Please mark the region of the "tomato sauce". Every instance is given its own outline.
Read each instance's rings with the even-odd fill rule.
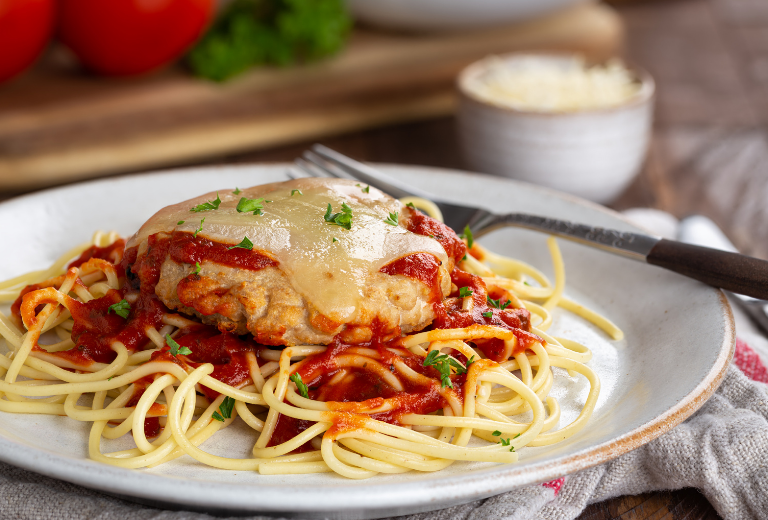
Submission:
[[[380,272],[390,275],[403,275],[420,281],[430,288],[431,301],[438,302],[442,299],[442,292],[439,281],[439,271],[440,263],[432,254],[424,253],[416,253],[408,255],[389,263],[380,269]]]
[[[315,422],[297,419],[281,414],[278,417],[274,431],[267,446],[270,447],[279,445],[292,439],[296,436],[315,424]],[[293,453],[301,453],[313,450],[310,442],[308,442],[293,451]]]
[[[147,244],[147,251],[139,258],[137,258],[138,248],[136,247],[129,248],[125,253],[121,265],[121,271],[125,272],[126,276],[131,287],[145,293],[149,293],[154,294],[156,286],[160,278],[161,267],[167,255],[170,244],[170,240],[156,234],[148,237]]]
[[[175,262],[191,264],[200,263],[206,260],[235,268],[255,271],[269,267],[276,267],[279,262],[256,250],[250,250],[242,248],[233,248],[231,244],[224,244],[210,240],[201,236],[195,237],[191,233],[179,232],[174,232],[170,240],[170,256]]]
[[[461,260],[465,255],[467,251],[466,245],[456,234],[453,230],[444,224],[418,211],[405,208],[408,214],[405,224],[407,230],[419,235],[432,237],[442,245],[447,255],[457,262]]]
[[[332,426],[327,431],[326,435],[327,435],[334,439],[341,434],[352,431],[358,431],[366,428],[366,417],[360,414],[344,412],[337,412],[334,416]]]
[[[64,280],[64,275],[48,280],[39,284],[32,284],[25,287],[21,290],[19,295],[12,304],[10,309],[11,317],[19,329],[24,330],[24,325],[21,316],[21,307],[25,295],[36,290],[51,287],[59,287]],[[39,314],[45,306],[41,304],[35,308],[35,315]]]
[[[162,328],[162,318],[169,311],[155,295],[141,292],[132,304],[128,318],[124,318],[109,310],[110,306],[120,302],[125,296],[125,291],[110,290],[105,296],[86,303],[74,302],[70,309],[74,322],[72,338],[77,348],[68,351],[57,353],[63,357],[71,356],[74,362],[79,355],[86,360],[107,363],[113,361],[116,355],[110,346],[115,341],[121,341],[131,353],[141,350],[149,343],[145,330],[149,327],[157,329]]]
[[[398,348],[399,355],[389,351],[398,341],[383,344],[349,345],[336,340],[325,352],[306,358],[297,372],[308,387],[308,395],[310,399],[327,402],[332,410],[339,412],[330,433],[337,434],[347,430],[363,427],[365,421],[358,413],[379,407],[387,400],[394,407],[384,412],[369,414],[372,419],[384,421],[391,424],[401,424],[400,419],[404,414],[427,414],[443,408],[447,403],[439,391],[439,373],[434,367],[424,367],[421,358],[402,348]],[[375,371],[366,367],[345,368],[348,373],[341,381],[334,384],[328,384],[342,369],[337,366],[336,361],[340,356],[349,354],[348,349],[361,348],[377,348],[380,356],[379,362],[395,374],[394,358],[404,362],[412,369],[432,379],[426,384],[413,382],[406,378],[398,378],[404,389],[400,390],[393,387]],[[289,440],[311,426],[313,422],[294,419],[281,414],[268,446],[278,445]],[[452,376],[454,390],[460,398],[465,374]],[[308,451],[312,447],[307,443],[296,452]]]
[[[194,367],[207,363],[213,364],[214,368],[211,377],[233,387],[238,388],[251,381],[249,366],[246,355],[249,351],[256,353],[259,348],[263,348],[250,338],[245,338],[229,333],[221,333],[214,326],[200,325],[193,328],[186,329],[177,334],[174,339],[180,346],[189,348],[192,353],[182,357],[187,364]],[[211,400],[219,396],[218,392],[202,386],[205,395]],[[171,348],[166,346],[166,352]]]
[[[517,346],[512,355],[524,352],[535,342],[546,343],[543,339],[530,332],[530,312],[525,309],[507,308],[498,308],[489,304],[488,297],[498,301],[500,307],[504,307],[509,300],[508,292],[495,288],[490,295],[482,278],[455,268],[451,274],[452,282],[460,290],[451,294],[449,298],[434,306],[436,317],[432,324],[433,329],[463,328],[475,324],[481,324],[497,326],[511,331],[517,339]],[[506,361],[506,350],[503,339],[480,339],[472,341],[489,358],[497,362]],[[473,304],[470,311],[463,310],[463,302],[459,291],[463,288],[472,292],[471,296]]]
[[[118,239],[113,243],[105,247],[91,246],[84,251],[74,260],[67,265],[67,270],[73,267],[79,267],[87,261],[95,258],[105,260],[116,265],[122,261],[125,243],[125,239]],[[23,298],[28,293],[40,289],[50,287],[59,287],[64,279],[64,275],[62,275],[38,284],[31,284],[22,289],[18,297],[11,305],[11,314],[17,326],[23,329],[23,324],[20,317],[20,310]],[[35,310],[35,314],[38,314],[45,306],[40,304]]]
[[[144,423],[144,431],[147,438],[153,438],[158,436],[162,432],[163,428],[160,423],[159,417],[146,417]]]
[[[74,267],[79,267],[87,261],[93,258],[102,259],[111,262],[112,264],[119,265],[122,259],[126,241],[123,239],[119,239],[106,247],[92,246],[87,249],[75,260],[68,264],[67,269]]]

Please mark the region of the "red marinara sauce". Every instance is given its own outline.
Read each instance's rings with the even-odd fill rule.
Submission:
[[[191,233],[174,231],[171,235],[161,233],[150,235],[147,240],[147,250],[139,257],[137,246],[127,250],[121,266],[125,269],[129,279],[136,288],[141,287],[142,292],[153,291],[159,280],[162,264],[168,256],[176,262],[193,265],[209,261],[235,268],[255,271],[269,267],[276,267],[279,263],[260,251],[234,247],[199,236],[195,236]]]
[[[332,429],[332,433],[341,433],[347,429],[361,428],[364,422],[359,414],[364,410],[380,406],[386,399],[395,406],[386,412],[369,414],[369,418],[397,425],[401,425],[400,418],[406,414],[429,414],[448,405],[440,391],[440,373],[433,367],[424,367],[422,358],[399,346],[399,339],[383,343],[374,339],[369,344],[355,345],[346,344],[337,339],[322,353],[307,357],[301,364],[297,372],[308,388],[309,399],[327,402],[332,410],[339,412],[339,420]],[[338,367],[337,360],[342,356],[352,355],[357,348],[377,349],[380,357],[379,363],[396,375],[395,359],[404,363],[412,370],[431,379],[427,381],[413,381],[407,378],[398,377],[402,390],[392,387],[373,367]],[[280,415],[274,432],[267,446],[274,446],[291,439],[314,423]],[[451,377],[454,392],[459,400],[463,400],[463,387],[467,374],[456,374]],[[349,373],[340,380],[335,380],[342,369]],[[299,451],[311,450],[308,442]]]
[[[380,269],[380,272],[390,275],[403,275],[420,281],[430,288],[430,298],[432,302],[439,302],[442,298],[442,292],[439,281],[439,271],[440,263],[432,254],[426,253],[415,253],[400,258],[386,265]]]
[[[543,339],[530,332],[530,312],[524,309],[507,308],[509,296],[505,290],[495,289],[493,294],[489,294],[484,281],[480,277],[455,268],[451,274],[452,282],[459,289],[441,303],[434,306],[436,317],[432,324],[433,329],[463,328],[476,324],[494,325],[511,331],[517,339],[517,346],[512,355],[526,351],[534,342],[546,343]],[[473,341],[487,357],[497,362],[506,361],[507,357],[504,341],[499,339],[479,339]],[[463,310],[463,298],[459,296],[462,289],[470,291],[473,304],[470,311]],[[492,305],[488,298],[494,299],[498,306]]]
[[[124,239],[119,239],[106,247],[92,246],[87,249],[75,260],[70,263],[67,267],[68,269],[72,267],[79,267],[84,263],[93,258],[102,259],[117,265],[121,262],[126,242]]]
[[[148,327],[158,329],[162,327],[162,317],[170,311],[152,294],[140,293],[130,305],[130,311],[127,318],[123,318],[108,308],[126,297],[126,290],[110,290],[105,296],[86,303],[74,301],[70,310],[74,321],[71,337],[77,348],[57,353],[57,355],[79,364],[89,364],[94,361],[104,363],[112,362],[116,356],[110,345],[115,341],[121,341],[131,353],[143,349],[149,342],[145,332]]]
[[[221,332],[215,327],[201,324],[190,328],[184,329],[177,334],[174,339],[181,347],[188,347],[191,353],[182,357],[185,363],[194,368],[206,363],[211,363],[214,367],[211,377],[233,387],[238,388],[251,381],[249,366],[246,355],[249,352],[257,353],[261,346],[249,337],[238,336],[234,334]],[[170,348],[166,346],[162,351],[153,355],[153,359],[166,359],[171,356],[169,352]],[[219,393],[202,385],[204,392],[208,398],[212,400],[218,397]],[[262,363],[257,356],[257,362]]]
[[[84,251],[74,260],[67,265],[67,269],[74,267],[79,267],[84,263],[93,258],[102,259],[110,262],[116,265],[122,261],[125,239],[119,239],[107,247],[91,246]],[[24,328],[20,317],[20,308],[23,301],[23,297],[28,293],[43,288],[57,286],[61,284],[64,278],[63,275],[46,281],[42,283],[29,285],[22,289],[19,295],[11,306],[11,314],[18,327]],[[43,306],[39,306],[36,310],[37,314],[42,310]]]
[[[258,250],[251,250],[213,241],[201,236],[195,237],[192,233],[178,232],[173,232],[170,242],[170,256],[175,262],[191,264],[200,263],[206,260],[231,267],[246,270],[255,271],[269,267],[277,267],[277,261]]]
[[[440,286],[439,269],[441,262],[431,254],[425,253],[415,253],[400,258],[391,262],[380,269],[380,272],[390,275],[403,275],[420,281],[430,288],[430,298],[433,303],[437,303],[442,300],[443,294]],[[403,211],[405,228],[412,233],[433,238],[438,241],[451,259],[456,263],[463,258],[467,250],[465,245],[452,229],[440,222],[418,211],[406,206]]]
[[[405,207],[402,214],[405,218],[404,227],[409,231],[419,235],[431,237],[438,241],[443,247],[447,255],[457,263],[465,256],[467,249],[464,243],[451,228],[435,219],[428,216],[417,210]]]
[[[74,322],[71,336],[76,348],[51,354],[81,366],[87,366],[94,362],[109,363],[117,356],[110,346],[115,341],[121,341],[131,353],[144,347],[148,342],[145,331],[149,326],[159,328],[162,324],[162,317],[168,310],[157,298],[152,291],[133,295],[128,318],[123,318],[109,308],[124,299],[129,292],[127,284],[120,290],[109,290],[105,296],[84,303],[71,299],[70,311]],[[123,261],[124,240],[120,239],[108,247],[93,246],[86,250],[75,260],[69,264],[68,268],[80,266],[92,258],[102,259],[116,264]],[[41,287],[60,284],[64,277],[58,277],[50,284],[31,285],[25,288],[12,306],[11,311],[16,319],[20,320],[20,306],[25,295]],[[123,278],[124,269],[118,269],[118,277]],[[35,350],[44,350],[37,346]]]

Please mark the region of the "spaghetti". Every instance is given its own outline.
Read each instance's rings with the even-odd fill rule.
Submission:
[[[547,335],[557,305],[584,317],[618,340],[622,332],[609,321],[564,297],[565,271],[557,243],[548,239],[555,272],[554,283],[532,266],[490,252],[467,237],[462,241],[437,220],[402,205],[399,213],[389,213],[387,225],[404,227],[438,241],[449,258],[451,286],[441,293],[436,257],[422,252],[391,261],[378,271],[388,276],[414,279],[429,286],[432,316],[426,326],[415,325],[413,332],[396,334],[378,317],[363,327],[333,323],[339,332],[325,344],[291,343],[271,335],[235,330],[229,321],[212,323],[207,315],[180,303],[175,311],[157,297],[161,257],[149,262],[155,251],[169,251],[174,240],[184,240],[185,247],[220,248],[219,263],[234,249],[242,260],[277,267],[276,254],[224,243],[176,230],[163,250],[161,235],[150,235],[150,246],[129,246],[114,233],[95,233],[92,242],[67,252],[48,270],[34,272],[0,283],[0,300],[12,302],[10,315],[0,315],[0,331],[9,351],[0,357],[0,412],[60,415],[92,423],[87,445],[93,460],[128,468],[154,467],[186,454],[206,465],[229,470],[256,470],[263,474],[333,472],[356,480],[382,473],[441,470],[456,461],[516,462],[519,448],[557,443],[584,428],[595,406],[601,383],[587,364],[591,351],[576,342]],[[552,366],[585,377],[591,386],[579,418],[559,429],[560,411],[557,401],[548,395],[554,381]],[[253,458],[237,459],[208,454],[200,445],[239,418],[254,431]],[[102,441],[132,435],[136,448],[114,452],[102,452]],[[185,280],[205,280],[201,266],[213,263],[201,257],[195,264],[185,264]],[[429,204],[411,200],[429,212]],[[196,293],[196,303],[210,296]],[[218,315],[227,315],[219,303]]]

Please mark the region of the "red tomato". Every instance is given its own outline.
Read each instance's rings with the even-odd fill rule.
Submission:
[[[10,78],[21,72],[34,62],[47,43],[53,27],[54,15],[54,5],[53,0],[0,0],[0,82]]]
[[[214,0],[59,0],[59,31],[61,39],[89,69],[108,75],[130,75],[143,73],[159,67],[179,57],[201,34],[212,15]]]

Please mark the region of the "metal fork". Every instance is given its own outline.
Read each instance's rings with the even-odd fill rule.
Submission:
[[[396,198],[411,196],[421,197],[432,201],[439,207],[448,226],[460,233],[468,227],[476,238],[501,228],[510,226],[525,228],[543,232],[633,259],[668,269],[716,287],[762,299],[768,299],[768,261],[747,256],[679,242],[639,233],[625,232],[524,213],[497,215],[486,210],[443,200],[322,145],[316,144],[299,159],[294,164],[308,176],[326,176],[358,180],[375,187]]]

